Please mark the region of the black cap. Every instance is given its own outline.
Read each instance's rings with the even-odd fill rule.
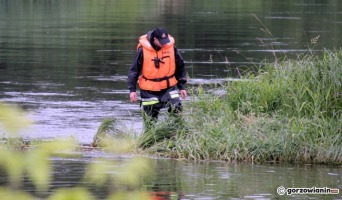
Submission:
[[[163,45],[164,45],[170,42],[169,35],[168,37],[168,32],[163,28],[156,28],[153,32],[155,38],[157,38],[159,42]]]

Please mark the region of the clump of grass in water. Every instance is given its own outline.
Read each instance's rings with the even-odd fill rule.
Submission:
[[[112,119],[106,118],[102,120],[102,121],[93,139],[91,146],[96,147],[101,147],[106,150],[117,153],[127,153],[135,151],[136,144],[136,140],[132,131],[133,130],[127,130],[129,129],[123,127],[119,127],[119,124],[117,119]]]
[[[165,140],[167,140],[169,145],[171,143],[169,139],[173,138],[176,134],[185,129],[185,125],[180,114],[166,114],[166,115],[163,120],[155,121],[149,121],[144,124],[146,130],[144,132],[140,137],[138,141],[138,147],[143,148],[147,148]],[[146,123],[151,123],[147,125]]]
[[[342,51],[325,51],[321,57],[311,54],[298,56],[297,60],[284,59],[283,61],[275,63],[263,63],[257,76],[253,75],[246,77],[246,81],[230,82],[223,86],[228,94],[219,96],[207,92],[199,86],[197,99],[184,105],[188,113],[185,120],[191,130],[190,134],[179,135],[175,134],[171,148],[167,141],[153,145],[150,149],[161,150],[171,156],[199,160],[217,159],[231,161],[274,162],[305,162],[328,163],[342,163],[342,122],[342,67]]]
[[[95,147],[99,146],[104,137],[109,133],[109,132],[115,130],[112,128],[114,128],[113,126],[115,122],[115,120],[107,118],[103,119],[93,139],[91,146]]]

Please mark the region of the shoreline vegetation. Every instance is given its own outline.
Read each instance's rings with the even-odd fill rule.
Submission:
[[[115,153],[139,153],[178,159],[199,160],[220,160],[230,162],[265,163],[306,163],[329,164],[342,164],[342,158],[342,50],[324,50],[321,55],[309,54],[298,55],[297,59],[284,59],[273,63],[265,62],[261,63],[257,70],[247,74],[238,81],[233,81],[220,84],[197,86],[190,89],[192,100],[184,103],[184,112],[178,117],[161,116],[151,129],[140,134],[129,128],[120,126],[119,119],[104,119],[94,136],[92,144],[82,146],[81,149],[87,149],[98,148]],[[6,110],[6,105],[2,105],[0,117],[5,126],[7,122],[18,121],[27,124],[26,119],[15,117],[21,115],[19,111],[11,112]],[[24,149],[35,145],[35,141],[23,141],[11,139],[5,139],[0,143],[14,146],[18,149]],[[8,131],[17,132],[9,126]]]
[[[286,59],[273,63],[263,62],[258,68],[257,72],[250,73],[240,79],[241,81],[228,82],[220,85],[215,85],[211,88],[221,93],[216,94],[201,86],[193,88],[193,99],[185,104],[185,111],[182,115],[183,123],[173,123],[178,119],[170,117],[157,123],[153,129],[142,134],[138,141],[138,146],[143,147],[147,153],[180,159],[201,160],[216,160],[265,163],[309,163],[342,164],[342,50],[329,51],[325,49],[320,56],[312,54],[298,55],[297,59]]]

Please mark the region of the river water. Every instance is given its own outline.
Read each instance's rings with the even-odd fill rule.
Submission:
[[[35,123],[31,128],[21,131],[22,137],[29,139],[48,139],[74,136],[80,143],[90,143],[102,119],[108,117],[117,119],[138,134],[141,130],[141,114],[139,105],[130,103],[126,83],[127,71],[133,59],[138,37],[156,27],[165,27],[176,40],[176,44],[183,56],[190,79],[189,86],[238,78],[246,69],[255,67],[265,59],[273,61],[284,56],[293,57],[310,51],[318,53],[324,49],[340,49],[342,42],[342,3],[337,0],[291,0],[287,1],[275,0],[190,0],[186,1],[176,0],[41,0],[0,0],[0,101],[20,105]],[[225,197],[271,199],[278,198],[275,193],[278,186],[287,183],[283,186],[324,187],[328,186],[342,189],[341,176],[341,167],[292,166],[284,167],[244,165],[229,165],[214,163],[199,164],[164,161],[170,165],[181,171],[176,178],[188,178],[179,190],[187,193],[189,199],[217,199],[225,199]],[[256,185],[260,185],[252,190],[248,188]],[[174,175],[165,172],[169,178]],[[156,161],[163,165],[163,161]],[[191,184],[195,181],[199,184]]]

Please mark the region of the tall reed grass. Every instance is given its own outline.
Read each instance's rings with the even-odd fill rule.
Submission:
[[[269,63],[265,63],[260,68],[258,76],[252,76],[246,77],[252,82],[239,82],[229,85],[230,96],[229,101],[235,110],[240,110],[244,112],[267,113],[274,111],[278,111],[283,114],[300,117],[321,115],[325,117],[333,117],[336,113],[342,107],[341,102],[341,90],[342,68],[341,69],[342,58],[341,51],[332,52],[324,50],[323,57],[319,57],[312,54],[298,56],[298,60],[291,60],[287,59],[276,65]]]
[[[200,160],[217,159],[231,161],[266,162],[304,162],[327,163],[342,163],[342,157],[342,72],[342,51],[331,51],[325,50],[321,56],[311,54],[299,55],[297,59],[284,59],[275,63],[265,63],[261,64],[257,73],[251,73],[242,79],[246,81],[229,82],[215,89],[226,90],[226,95],[216,95],[200,87],[195,89],[197,94],[195,99],[185,105],[186,113],[183,113],[183,119],[186,123],[188,132],[184,133],[184,128],[178,129],[173,138],[171,147],[170,140],[164,140],[154,143],[149,150],[162,151],[173,157]]]

